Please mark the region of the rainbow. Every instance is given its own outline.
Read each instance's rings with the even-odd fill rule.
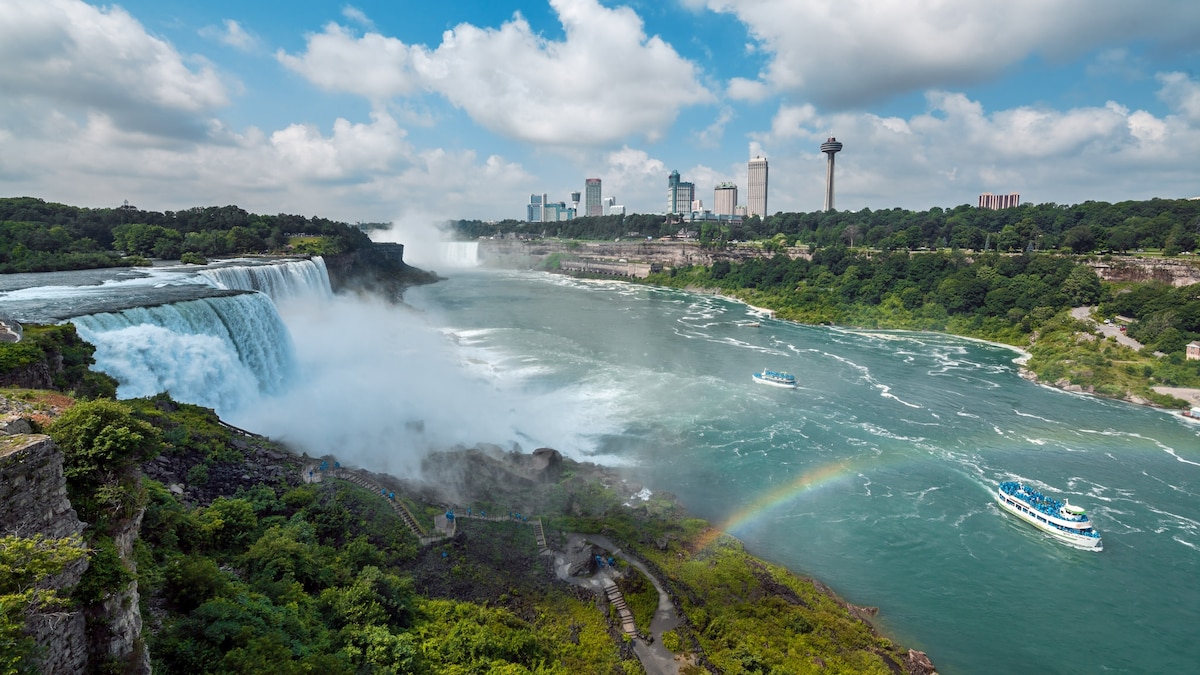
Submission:
[[[757,498],[754,502],[736,511],[725,520],[701,536],[696,543],[696,550],[701,550],[708,547],[723,534],[732,534],[748,522],[758,518],[781,506],[850,478],[858,473],[859,469],[850,462],[841,461],[811,469],[788,482],[774,488]]]

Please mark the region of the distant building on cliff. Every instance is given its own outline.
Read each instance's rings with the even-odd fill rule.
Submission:
[[[1020,194],[1015,192],[1007,195],[997,195],[990,193],[984,193],[979,196],[978,208],[983,209],[997,210],[1019,206],[1020,202]]]

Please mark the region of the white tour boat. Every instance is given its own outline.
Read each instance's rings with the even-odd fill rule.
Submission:
[[[765,369],[761,372],[752,373],[755,382],[772,386],[795,389],[797,385],[796,379],[793,375],[783,372],[778,372]]]
[[[1043,495],[1030,487],[1015,481],[1007,481],[1000,484],[996,493],[996,500],[1002,508],[1060,541],[1082,549],[1099,551],[1103,548],[1099,533],[1094,529],[1084,509],[1071,505],[1066,500],[1062,501]]]

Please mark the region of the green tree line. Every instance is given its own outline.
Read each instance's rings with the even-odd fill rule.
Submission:
[[[0,198],[0,273],[53,271],[127,265],[139,258],[177,259],[191,253],[189,258],[286,251],[292,235],[305,234],[319,242],[303,252],[341,253],[370,245],[369,237],[359,228],[322,218],[284,214],[272,215],[253,214],[234,206],[193,208],[179,211],[147,211],[129,207],[91,209],[47,202],[34,198]]]
[[[557,223],[529,223],[512,219],[493,223],[461,220],[446,224],[457,235],[472,238],[513,233],[526,235],[599,240],[630,236],[668,236],[684,228],[700,233],[704,227],[725,229],[724,235],[712,237],[726,241],[768,240],[782,233],[788,245],[805,244],[826,247],[840,244],[884,250],[909,250],[951,248],[1008,252],[1065,250],[1076,253],[1111,251],[1123,253],[1140,249],[1161,251],[1169,255],[1195,251],[1200,241],[1200,200],[1156,199],[1113,203],[1090,201],[1075,205],[1029,204],[998,210],[980,209],[966,204],[946,209],[937,206],[925,211],[894,209],[797,213],[781,212],[765,217],[752,216],[737,223],[692,223],[675,215],[670,219],[660,214],[633,214],[626,216],[582,217]]]

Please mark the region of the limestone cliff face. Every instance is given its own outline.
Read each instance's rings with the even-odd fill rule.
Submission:
[[[27,537],[40,534],[56,539],[81,534],[85,527],[67,499],[62,454],[50,438],[42,435],[0,436],[0,519],[4,533]],[[46,673],[77,673],[86,671],[89,660],[85,618],[82,611],[39,613],[27,617],[26,630],[45,652],[39,667]],[[86,557],[47,582],[47,587],[60,591],[72,588],[79,582],[88,565]]]
[[[1190,260],[1130,257],[1115,257],[1102,261],[1090,263],[1102,280],[1109,281],[1131,281],[1136,282],[1159,281],[1177,287],[1200,283],[1200,268]]]
[[[42,673],[85,673],[91,664],[107,660],[120,662],[128,673],[150,673],[149,655],[141,646],[142,619],[140,614],[137,581],[133,580],[125,587],[114,592],[100,604],[83,610],[36,613],[27,617],[26,629],[43,653],[38,666]],[[0,532],[26,537],[40,534],[55,539],[82,534],[86,528],[67,498],[62,453],[48,436],[23,433],[0,436]],[[136,515],[117,524],[111,532],[119,555],[129,569],[136,572],[132,549],[143,517],[140,510]],[[89,566],[86,556],[45,584],[65,594],[78,584]],[[9,419],[2,427],[11,431],[27,432],[29,424],[19,419]]]
[[[139,593],[137,580],[133,579],[123,588],[117,590],[97,605],[88,609],[90,649],[92,657],[124,664],[123,672],[133,675],[148,675],[151,671],[148,651],[142,646],[142,628],[143,622],[139,607]],[[134,516],[117,524],[111,532],[120,558],[130,570],[136,573],[136,565],[133,554],[133,546],[138,534],[145,510],[139,510]]]

